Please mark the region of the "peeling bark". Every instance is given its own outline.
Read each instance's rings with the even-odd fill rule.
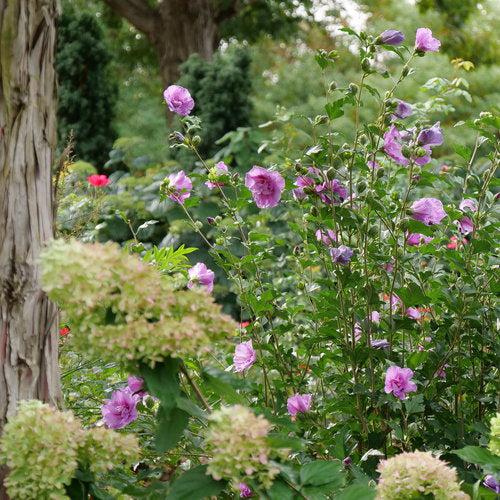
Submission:
[[[41,289],[38,259],[44,245],[53,235],[51,169],[56,138],[55,115],[56,110],[54,56],[56,32],[57,0],[0,0],[0,432],[8,417],[14,413],[19,401],[25,399],[38,399],[57,405],[61,399],[57,349],[57,310]]]

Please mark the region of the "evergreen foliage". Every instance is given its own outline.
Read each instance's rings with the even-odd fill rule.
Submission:
[[[70,11],[61,17],[58,29],[58,47],[56,61],[59,82],[58,129],[58,138],[61,149],[65,144],[72,130],[75,140],[74,152],[78,159],[100,164],[105,162],[116,135],[113,127],[114,109],[117,98],[117,87],[109,78],[110,55],[104,42],[102,29],[93,15],[85,13],[78,15]]]
[[[221,147],[214,143],[228,132],[235,130],[239,127],[245,127],[250,124],[251,102],[250,96],[251,90],[250,64],[251,60],[248,49],[241,47],[233,47],[225,53],[220,53],[211,61],[205,61],[198,55],[191,56],[181,67],[182,76],[179,84],[189,89],[196,103],[194,114],[201,118],[204,125],[200,150],[204,155],[212,155]]]

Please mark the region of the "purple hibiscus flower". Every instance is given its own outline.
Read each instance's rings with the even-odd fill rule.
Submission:
[[[467,235],[473,232],[474,230],[474,226],[473,222],[471,218],[467,216],[463,217],[457,221],[455,221],[457,225],[459,230],[463,235]]]
[[[301,394],[296,394],[288,398],[287,403],[287,408],[289,413],[292,417],[299,413],[305,413],[309,411],[311,407],[312,403],[312,394],[307,394],[299,395]]]
[[[200,285],[206,288],[206,289],[210,294],[213,290],[215,276],[213,271],[207,268],[207,266],[203,263],[198,263],[187,271],[189,276],[188,288],[193,289],[196,285]]]
[[[390,347],[390,342],[385,339],[375,339],[371,340],[371,347],[375,349],[385,349]]]
[[[285,185],[285,181],[281,175],[277,172],[270,171],[259,166],[254,166],[245,176],[245,186],[250,189],[253,198],[258,208],[271,208],[277,206],[281,198],[281,195]]]
[[[417,391],[417,386],[411,379],[413,376],[413,371],[408,368],[404,368],[394,365],[389,367],[386,373],[385,380],[385,387],[384,389],[387,394],[391,393],[396,397],[402,400],[406,399],[408,393]]]
[[[252,340],[250,340],[236,345],[234,354],[233,359],[234,366],[236,372],[242,372],[250,368],[254,363],[256,359],[256,353],[254,349],[253,350]]]
[[[337,240],[337,237],[335,231],[328,229],[326,229],[326,231],[319,229],[315,232],[315,234],[317,241],[321,241],[324,245],[328,246],[332,246]]]
[[[397,46],[401,45],[405,38],[404,34],[400,31],[393,29],[389,29],[381,33],[378,38],[382,44],[388,45]]]
[[[420,52],[434,52],[439,50],[441,43],[438,39],[434,38],[432,32],[429,28],[420,28],[416,30],[415,49]]]
[[[493,491],[497,494],[500,494],[500,482],[496,481],[495,477],[491,475],[487,475],[484,479],[483,483],[485,487],[486,487]]]
[[[192,188],[192,183],[189,177],[186,176],[185,172],[181,170],[179,173],[168,175],[168,188],[171,192],[168,196],[170,199],[180,204],[184,204],[185,200],[190,197],[190,192]]]
[[[411,233],[407,235],[406,240],[406,244],[409,246],[418,246],[422,244],[426,244],[430,242],[433,238],[432,237],[428,237],[420,233]]]
[[[438,146],[442,145],[444,141],[442,131],[439,122],[436,122],[432,127],[421,130],[417,138],[418,143],[423,147],[428,146]]]
[[[478,207],[477,204],[476,200],[472,199],[465,199],[460,202],[459,209],[464,212],[468,210],[473,211],[471,212],[476,212]]]
[[[181,86],[175,85],[171,85],[165,90],[163,95],[166,102],[170,110],[171,111],[182,116],[186,116],[190,114],[195,104],[188,90]]]
[[[353,255],[353,250],[345,245],[341,245],[338,247],[330,249],[330,254],[332,258],[333,262],[343,265],[347,265],[350,261]]]
[[[402,119],[404,119],[412,115],[413,111],[413,107],[408,103],[404,101],[398,99],[398,103],[396,108],[393,114],[393,119],[397,118]]]
[[[253,494],[251,489],[247,484],[243,483],[239,483],[238,486],[238,487],[240,491],[240,498],[248,498],[252,497]]]
[[[423,198],[415,201],[412,205],[412,218],[421,222],[428,226],[438,224],[440,223],[442,219],[446,217],[446,213],[440,200],[433,198]]]
[[[122,428],[137,419],[137,411],[136,406],[139,399],[137,395],[135,395],[127,388],[112,392],[111,399],[105,401],[105,403],[102,407],[101,410],[103,418],[107,426],[112,429],[117,429]]]
[[[383,137],[384,141],[384,145],[383,147],[386,154],[394,160],[397,164],[405,166],[409,165],[409,159],[403,155],[403,146],[410,135],[409,133],[402,133],[393,125],[385,132]],[[421,147],[426,151],[426,155],[413,158],[413,160],[417,165],[422,166],[431,161],[430,155],[432,151],[430,145],[425,145]]]

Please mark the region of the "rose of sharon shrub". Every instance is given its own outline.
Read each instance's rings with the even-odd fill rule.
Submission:
[[[207,351],[217,338],[233,333],[236,325],[229,317],[221,313],[220,308],[206,292],[197,290],[176,290],[167,278],[159,274],[156,269],[135,257],[122,252],[116,244],[85,244],[75,241],[55,241],[42,254],[42,280],[44,289],[52,300],[59,304],[70,319],[75,347],[92,355],[110,361],[120,360],[125,363],[142,362],[152,366],[170,356],[177,357]]]
[[[21,401],[16,415],[6,424],[0,443],[0,459],[10,468],[5,483],[9,497],[38,500],[42,498],[67,499],[65,488],[74,479],[78,466],[88,469],[93,473],[103,473],[125,462],[129,463],[138,458],[138,443],[134,436],[121,434],[101,428],[85,430],[71,412],[62,412],[37,400]]]
[[[206,449],[211,457],[208,467],[208,471],[215,480],[225,479],[230,481],[235,487],[246,480],[251,478],[268,488],[279,471],[270,461],[271,457],[277,453],[269,445],[266,439],[271,428],[270,423],[262,416],[256,416],[251,410],[240,405],[228,407],[223,407],[213,413],[210,417],[210,424],[206,434]]]
[[[437,500],[465,500],[470,497],[460,490],[455,469],[451,468],[444,462],[436,458],[430,453],[417,451],[410,453],[403,453],[380,463],[378,469],[381,474],[377,488],[376,500],[406,500],[414,498],[419,498],[430,495]]]

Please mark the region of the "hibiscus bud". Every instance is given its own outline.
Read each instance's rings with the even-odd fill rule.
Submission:
[[[216,242],[217,245],[222,246],[224,245],[225,239],[222,237],[218,237],[215,242]]]
[[[303,282],[299,282],[297,286],[299,290],[304,290],[305,288],[305,284]]]
[[[359,137],[359,143],[362,145],[367,145],[368,143],[368,138],[366,134],[361,134]]]
[[[325,115],[318,115],[315,117],[314,124],[317,125],[323,124],[327,123],[328,119],[329,118]]]
[[[312,206],[314,207],[311,207],[310,214],[315,217],[319,215],[319,212],[317,207],[316,206]]]
[[[377,170],[377,178],[382,178],[384,176],[385,172],[384,168],[382,167]]]
[[[423,157],[430,153],[423,148],[424,147],[418,147],[415,152],[416,156],[419,157]]]
[[[379,228],[377,226],[373,225],[369,227],[368,231],[368,235],[372,237],[373,237],[377,236],[379,232]]]
[[[200,221],[195,221],[194,225],[196,229],[201,230],[203,227],[203,223]]]
[[[185,139],[184,135],[181,133],[177,131],[175,131],[169,135],[169,140],[172,142],[183,143]]]
[[[407,147],[406,145],[402,147],[402,154],[406,157],[410,157],[412,154],[412,150],[408,145]]]
[[[197,147],[201,142],[201,137],[197,135],[196,135],[192,137],[191,141],[191,145],[195,147]]]
[[[364,180],[358,182],[356,187],[358,192],[361,193],[367,188],[367,184]]]
[[[333,82],[330,82],[328,90],[330,91],[328,92],[332,92],[336,90],[337,89],[337,85],[336,81],[331,81]]]
[[[215,225],[215,218],[213,217],[207,217],[207,223],[210,225]]]
[[[386,79],[390,77],[390,74],[388,70],[386,70],[381,73],[381,76]]]
[[[354,95],[357,94],[357,93],[359,89],[358,85],[357,85],[354,83],[350,83],[348,87],[348,91],[349,93]]]
[[[410,68],[408,67],[404,67],[402,71],[402,76],[404,77],[408,76],[409,72],[410,72]]]
[[[366,58],[365,57],[362,61],[361,66],[364,72],[368,72],[371,70],[371,66],[370,61]]]

